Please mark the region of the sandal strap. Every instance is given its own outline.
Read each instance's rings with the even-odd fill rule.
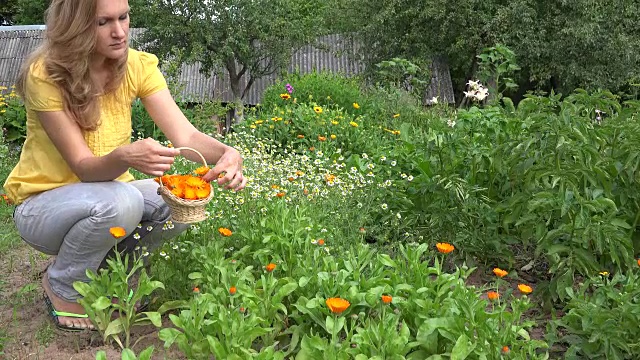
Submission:
[[[52,310],[52,314],[59,317],[63,317],[80,318],[88,318],[88,315],[86,314],[79,314],[67,312],[58,311],[54,310],[53,312]]]

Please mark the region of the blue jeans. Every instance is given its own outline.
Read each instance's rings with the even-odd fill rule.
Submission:
[[[49,255],[56,255],[55,261],[46,271],[51,288],[56,295],[67,301],[74,302],[81,297],[73,287],[74,281],[87,281],[86,269],[97,271],[115,251],[132,252],[135,248],[145,246],[149,252],[161,245],[163,241],[176,236],[187,228],[188,224],[173,223],[173,229],[163,230],[163,226],[170,218],[170,210],[157,191],[158,185],[151,178],[127,183],[117,181],[70,184],[32,196],[16,207],[14,215],[15,224],[23,240],[37,250]],[[126,230],[127,236],[117,240],[108,231],[113,227],[121,227]]]

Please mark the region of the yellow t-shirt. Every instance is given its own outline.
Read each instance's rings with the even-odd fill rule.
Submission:
[[[75,175],[45,132],[37,116],[37,112],[63,111],[63,102],[60,90],[48,77],[41,61],[32,64],[27,80],[24,99],[27,115],[27,136],[23,146],[19,161],[6,180],[4,186],[7,195],[15,204],[19,204],[32,195],[68,184],[79,182],[79,178]],[[158,58],[151,54],[129,49],[126,75],[121,86],[114,92],[100,97],[100,124],[96,131],[83,131],[84,138],[89,148],[95,156],[104,156],[118,147],[130,143],[132,133],[131,114],[131,104],[137,98],[144,98],[168,87],[158,67]],[[117,181],[130,181],[134,179],[128,171],[117,177]]]

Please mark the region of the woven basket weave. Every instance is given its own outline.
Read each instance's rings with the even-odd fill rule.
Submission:
[[[162,177],[159,177],[160,181],[160,187],[158,188],[158,192],[170,208],[172,221],[179,223],[194,223],[202,221],[208,218],[206,211],[206,205],[212,200],[214,191],[212,186],[208,198],[193,200],[188,200],[177,197],[162,183]],[[189,150],[197,153],[200,157],[205,167],[208,167],[205,159],[202,154],[193,148],[185,147],[181,147],[176,150]]]

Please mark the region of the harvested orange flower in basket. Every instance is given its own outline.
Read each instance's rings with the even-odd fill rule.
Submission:
[[[211,191],[211,185],[198,176],[174,174],[176,175],[163,175],[162,178],[155,178],[154,180],[168,189],[174,195],[179,198],[187,200],[195,200],[206,199],[209,195]]]

